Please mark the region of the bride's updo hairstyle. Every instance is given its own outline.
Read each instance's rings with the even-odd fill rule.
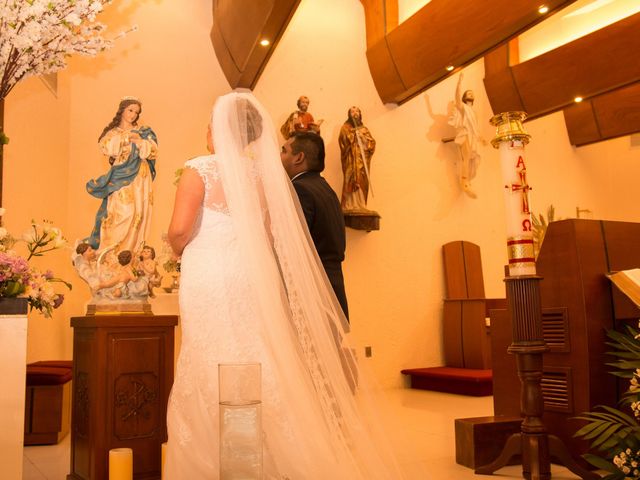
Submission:
[[[241,133],[243,137],[243,147],[258,139],[262,134],[263,129],[262,118],[256,107],[246,98],[240,97],[236,99],[236,105]]]

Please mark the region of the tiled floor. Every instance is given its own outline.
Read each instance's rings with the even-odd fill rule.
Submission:
[[[410,480],[457,480],[490,478],[474,475],[472,470],[455,464],[454,418],[461,418],[492,415],[492,397],[469,397],[426,391],[406,389],[390,390],[390,412],[398,429],[396,444],[398,449],[398,458]],[[69,457],[70,435],[59,444],[54,446],[25,447],[23,480],[64,480],[69,472]],[[497,471],[494,477],[502,479],[510,479],[521,478],[521,466],[510,466]],[[576,479],[577,477],[563,467],[552,465],[552,478],[558,480]]]

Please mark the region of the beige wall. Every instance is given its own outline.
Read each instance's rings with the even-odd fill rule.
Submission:
[[[457,154],[452,144],[442,144],[441,138],[453,134],[446,122],[458,77],[446,80],[401,106],[383,105],[377,95],[366,62],[363,6],[356,0],[303,0],[254,92],[267,107],[278,127],[295,107],[295,101],[301,93],[310,97],[313,116],[323,120],[322,133],[328,147],[326,178],[339,194],[342,180],[337,135],[349,107],[357,104],[378,144],[371,168],[375,195],[368,206],[382,214],[381,231],[366,233],[349,229],[345,276],[354,332],[359,340],[374,348],[370,362],[383,385],[402,385],[401,368],[439,365],[441,361],[441,316],[443,292],[441,245],[464,238],[481,246],[487,297],[503,296],[502,267],[506,260],[500,171],[497,152],[489,145],[481,147],[482,162],[473,186],[479,196],[475,201],[461,193],[457,181]],[[142,97],[144,121],[154,127],[160,142],[151,243],[159,247],[161,233],[166,230],[173,202],[173,173],[186,159],[204,152],[204,131],[212,101],[230,89],[216,62],[208,36],[211,23],[211,0],[131,0],[113,3],[103,18],[113,32],[137,22],[140,30],[119,41],[113,50],[95,59],[76,58],[62,76],[65,93],[55,100],[36,80],[22,83],[7,99],[6,125],[12,140],[5,169],[5,205],[10,211],[11,225],[48,215],[62,225],[71,241],[88,235],[99,202],[84,192],[85,182],[107,170],[96,148],[96,138],[114,114],[119,98],[128,94]],[[592,210],[595,218],[640,221],[640,215],[630,199],[631,181],[639,176],[638,147],[629,147],[629,137],[578,149],[570,147],[561,113],[526,124],[533,138],[527,150],[533,209],[540,212],[553,202],[560,217],[575,216],[575,206]],[[77,278],[65,311],[56,312],[55,321],[32,320],[29,341],[30,358],[71,357],[69,316],[82,314],[89,292]],[[474,89],[477,99],[474,108],[481,122],[483,136],[489,141],[494,133],[488,121],[492,114],[482,85],[483,63],[478,61],[464,70],[464,87]],[[35,135],[44,154],[32,152],[36,145],[18,147],[18,141]],[[25,178],[24,187],[16,187],[19,178]],[[33,171],[47,173],[34,178]],[[27,161],[36,168],[24,169]]]
[[[3,206],[8,210],[4,220],[9,230],[15,237],[28,230],[32,219],[39,223],[45,219],[51,221],[66,233],[70,226],[67,210],[66,194],[69,184],[69,146],[70,128],[69,105],[70,92],[68,78],[62,73],[58,78],[57,98],[39,78],[31,78],[20,84],[11,92],[5,103],[5,128],[11,143],[5,147],[3,190]],[[71,311],[65,303],[52,318],[47,319],[37,312],[29,313],[27,361],[44,358],[59,358],[72,351],[66,318]],[[74,274],[70,265],[70,256],[66,250],[49,252],[46,257],[33,259],[33,264],[39,266],[42,270],[51,269],[57,276],[71,280]],[[19,243],[15,248],[22,253],[26,253],[24,246]],[[76,292],[65,292],[68,301]]]

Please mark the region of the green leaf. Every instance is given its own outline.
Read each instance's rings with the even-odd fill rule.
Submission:
[[[584,426],[575,432],[573,436],[579,438],[581,437],[587,439],[592,433],[603,425],[604,425],[606,429],[607,424],[602,422],[593,422]]]
[[[593,422],[595,423],[591,424],[595,426],[591,432],[586,435],[584,435],[584,439],[588,440],[597,437],[610,427],[610,423],[600,422]]]
[[[593,448],[598,448],[602,444],[608,441],[613,437],[616,432],[622,428],[620,425],[613,424],[607,427],[591,444]]]
[[[598,456],[591,454],[584,454],[583,457],[586,461],[598,468],[604,470],[608,472],[615,473],[621,472],[613,463],[606,460]]]

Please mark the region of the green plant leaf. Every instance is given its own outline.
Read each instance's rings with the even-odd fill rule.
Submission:
[[[621,425],[617,424],[611,424],[599,435],[593,440],[591,444],[593,448],[599,448],[599,446],[612,439],[617,432],[622,429]]]
[[[613,473],[622,473],[613,463],[598,456],[591,454],[585,454],[581,456],[587,461],[587,462],[600,469]]]
[[[605,422],[592,422],[594,423],[590,425],[593,425],[594,427],[588,434],[584,435],[584,439],[589,440],[593,438],[597,437],[610,427],[610,424]]]
[[[576,432],[574,433],[574,437],[580,437],[589,438],[588,436],[595,430],[603,426],[603,424],[606,429],[607,423],[600,421],[593,421],[585,425]],[[577,419],[581,417],[573,417]]]

